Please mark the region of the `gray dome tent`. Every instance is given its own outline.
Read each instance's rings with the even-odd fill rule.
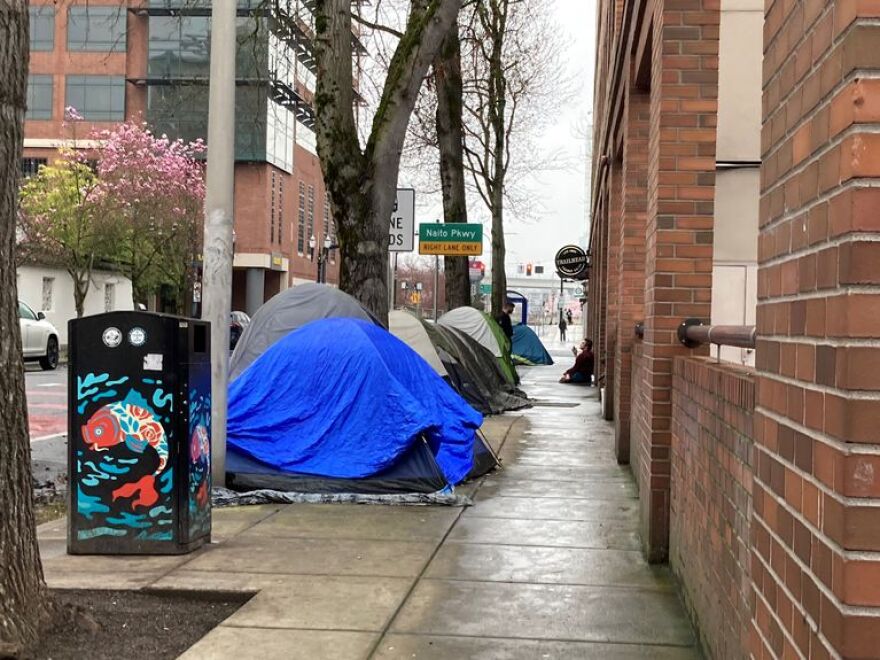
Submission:
[[[258,309],[236,346],[230,361],[230,380],[235,379],[271,346],[294,330],[314,320],[326,318],[352,318],[366,320],[381,326],[380,321],[353,297],[333,287],[324,284],[306,283],[281,291]]]

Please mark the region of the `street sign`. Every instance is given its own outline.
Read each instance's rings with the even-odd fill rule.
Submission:
[[[585,279],[588,277],[589,265],[589,258],[585,251],[578,246],[573,245],[569,245],[560,249],[557,253],[555,259],[555,264],[557,273],[561,278],[578,279]]]
[[[398,189],[390,223],[389,242],[389,252],[410,252],[414,250],[415,216],[415,189]]]
[[[485,265],[480,261],[471,261],[469,264],[469,279],[471,283],[481,282],[485,275]]]
[[[480,284],[480,293],[483,295],[491,295],[492,288],[492,284]]]
[[[483,244],[483,226],[479,224],[453,223],[424,223],[419,225],[419,254],[426,255],[459,256],[478,256],[482,254]]]

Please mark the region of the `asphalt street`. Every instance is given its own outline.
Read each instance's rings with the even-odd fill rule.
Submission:
[[[42,371],[38,365],[27,364],[26,369],[26,389],[32,456],[32,468],[38,491],[54,492],[66,488],[66,475],[67,381],[68,373],[66,365],[61,365],[54,371]]]

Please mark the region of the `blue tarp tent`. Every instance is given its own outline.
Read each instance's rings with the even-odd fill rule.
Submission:
[[[460,482],[471,472],[474,462],[475,433],[483,419],[415,352],[384,329],[367,321],[339,318],[313,321],[274,344],[230,385],[227,469],[232,487],[269,488],[323,492],[432,492]]]
[[[536,365],[552,365],[553,361],[543,344],[535,332],[531,328],[526,325],[519,324],[513,327],[512,357],[515,361],[523,364]]]

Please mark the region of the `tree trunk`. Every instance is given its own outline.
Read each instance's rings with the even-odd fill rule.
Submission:
[[[507,298],[505,264],[506,256],[503,222],[504,183],[506,171],[506,79],[502,57],[504,42],[506,35],[507,3],[492,6],[492,51],[489,63],[489,118],[491,134],[494,144],[493,170],[491,186],[487,186],[491,203],[492,225],[492,313],[498,315]]]
[[[412,0],[408,24],[389,65],[385,84],[365,149],[361,149],[354,117],[351,0],[316,0],[314,5],[315,27],[314,46],[318,69],[315,98],[317,145],[326,187],[331,197],[341,255],[340,288],[354,296],[387,325],[388,309],[388,243],[389,223],[394,203],[400,159],[407,128],[422,81],[459,12],[462,0]]]
[[[467,210],[464,171],[464,140],[462,120],[463,104],[463,86],[461,66],[461,52],[457,20],[449,32],[434,63],[434,75],[437,98],[436,125],[440,156],[440,172],[445,223],[467,223]],[[445,286],[447,309],[471,305],[468,258],[446,256],[444,260]]]
[[[15,263],[15,227],[28,69],[28,3],[24,0],[8,0],[0,4],[0,69],[6,73],[0,78],[0,338],[0,421],[0,656],[13,655],[37,638],[41,623],[49,610],[35,530],[30,447],[27,424],[24,375],[18,314]]]
[[[506,253],[503,222],[503,195],[499,190],[492,193],[492,276],[491,311],[494,316],[500,314],[502,306],[507,299],[507,285],[505,267],[505,259]]]

